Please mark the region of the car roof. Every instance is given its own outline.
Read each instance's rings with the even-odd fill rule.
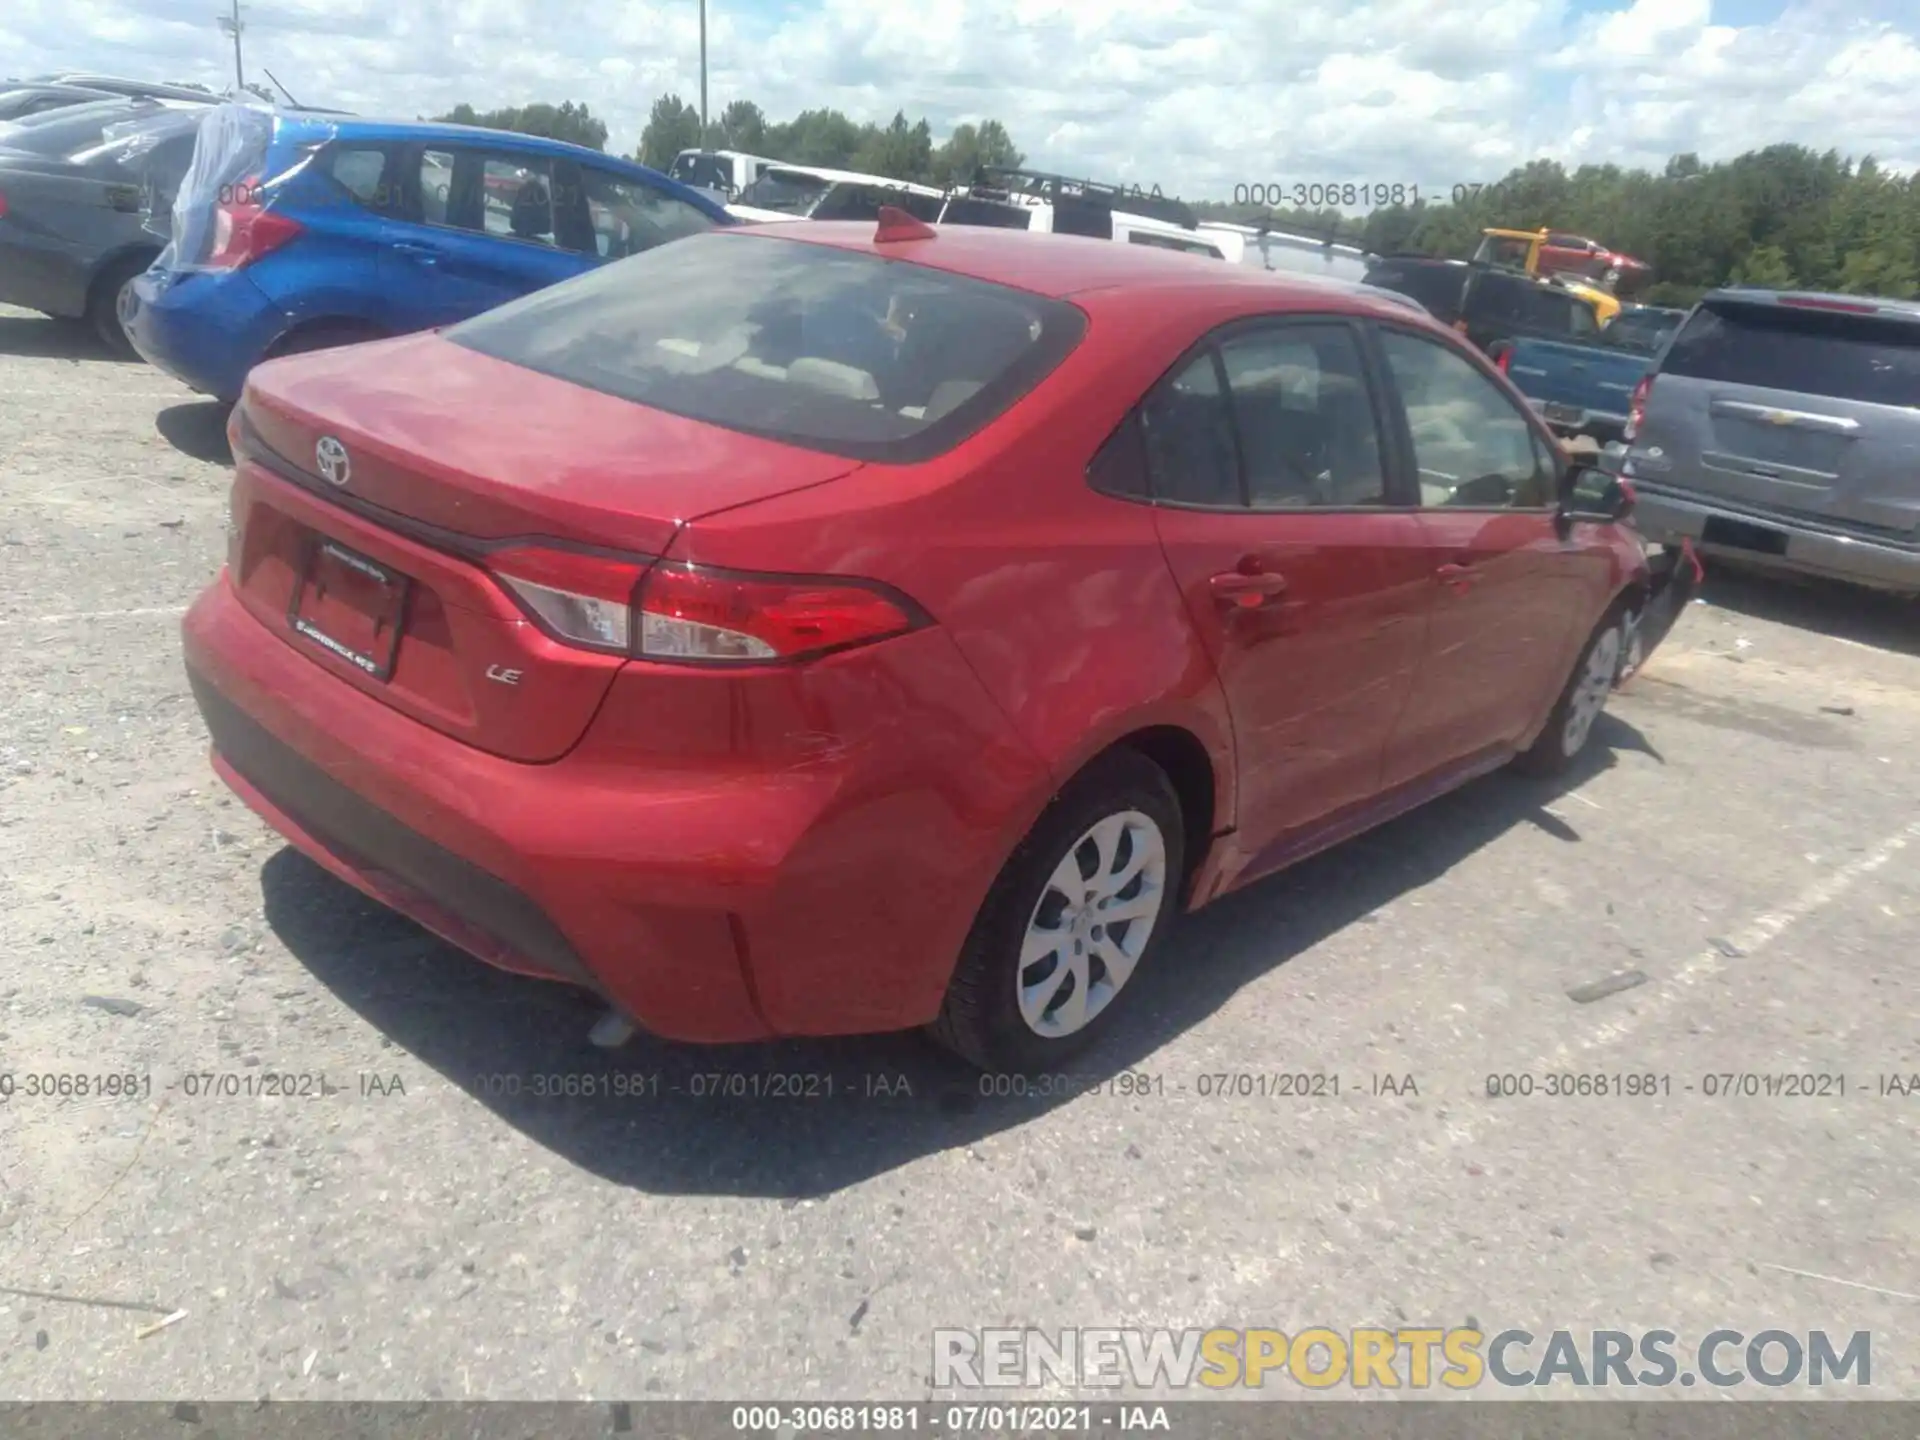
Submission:
[[[935,268],[1061,300],[1123,289],[1130,297],[1158,294],[1170,299],[1212,292],[1225,303],[1237,296],[1257,297],[1261,309],[1337,309],[1404,320],[1412,311],[1400,302],[1357,283],[1226,264],[1215,258],[1153,246],[1126,245],[1095,238],[975,226],[932,227],[933,239],[876,242],[876,226],[868,222],[801,220],[753,226],[732,233],[817,244]]]
[[[932,187],[884,176],[788,162],[778,161],[767,164],[766,169],[772,172],[789,172],[832,182],[875,185],[902,190],[912,193],[933,196],[943,196],[945,192]]]
[[[681,198],[691,198],[704,212],[716,218],[727,219],[725,208],[708,194],[634,160],[565,141],[518,132],[435,121],[376,119],[357,115],[317,116],[314,112],[273,107],[277,133],[284,137],[321,139],[332,135],[369,141],[460,140],[495,149],[574,158],[645,176],[654,187]]]
[[[1772,307],[1820,309],[1824,308],[1860,313],[1857,307],[1872,306],[1874,314],[1881,318],[1920,321],[1920,301],[1832,292],[1790,291],[1731,287],[1712,291],[1704,296],[1701,303],[1723,302]]]

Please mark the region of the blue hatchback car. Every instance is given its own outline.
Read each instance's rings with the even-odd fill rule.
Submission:
[[[142,357],[202,393],[234,402],[252,366],[271,357],[447,325],[591,268],[685,235],[734,223],[717,201],[644,166],[566,143],[518,134],[428,122],[386,122],[226,105],[204,122],[191,168],[172,210],[168,248],[122,296],[119,318]]]

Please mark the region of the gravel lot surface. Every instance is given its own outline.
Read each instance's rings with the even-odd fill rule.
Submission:
[[[148,367],[105,360],[70,327],[0,309],[0,1072],[142,1076],[136,1099],[13,1098],[0,1106],[0,1394],[15,1398],[917,1398],[927,1394],[933,1326],[1478,1324],[1483,1328],[1670,1327],[1692,1343],[1714,1328],[1873,1331],[1873,1395],[1920,1396],[1920,1098],[1877,1094],[1881,1076],[1920,1074],[1920,612],[1866,595],[1717,575],[1648,671],[1612,707],[1575,782],[1545,789],[1499,775],[1192,918],[1091,1078],[1141,1074],[1151,1093],[993,1097],[914,1036],[704,1052],[635,1041],[611,1057],[584,1044],[594,1013],[566,991],[490,972],[359,897],[285,847],[214,780],[178,657],[177,617],[224,556],[225,417]],[[1487,1076],[1567,1069],[1671,1076],[1666,1097],[1487,1098]],[[695,1098],[715,1073],[833,1075],[833,1099]],[[610,1071],[660,1076],[649,1099],[532,1099],[532,1076]],[[1845,1096],[1707,1098],[1704,1075],[1844,1074]],[[1202,1097],[1203,1075],[1338,1075],[1338,1098]],[[200,1074],[325,1076],[328,1097],[188,1093]],[[1630,970],[1645,983],[1583,1004],[1568,992]]]

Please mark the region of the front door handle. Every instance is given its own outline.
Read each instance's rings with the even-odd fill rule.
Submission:
[[[1208,583],[1215,598],[1241,608],[1257,608],[1285,593],[1289,585],[1284,575],[1255,568],[1258,562],[1242,562],[1242,568],[1213,575]]]

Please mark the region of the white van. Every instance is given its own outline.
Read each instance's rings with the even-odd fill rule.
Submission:
[[[805,218],[819,220],[874,220],[882,205],[893,205],[926,222],[938,218],[946,193],[931,187],[884,176],[767,161],[757,176],[727,207],[729,213],[741,220],[764,223]]]
[[[1198,229],[1224,246],[1231,262],[1266,270],[1359,282],[1365,279],[1370,257],[1364,249],[1322,238],[1221,221],[1200,221]]]
[[[744,152],[725,150],[686,149],[680,152],[668,168],[669,178],[713,194],[725,202],[734,199],[755,180],[763,169],[778,162]]]
[[[952,191],[938,218],[942,223],[1022,229],[1037,233],[1063,233],[1184,251],[1222,260],[1231,258],[1226,243],[1193,224],[1183,222],[1186,207],[1151,196],[1161,215],[1144,214],[1123,208],[1131,200],[1140,204],[1150,197],[1131,197],[1116,188],[1095,186],[1092,182],[1054,182],[1056,177],[1037,175],[1031,188],[998,184],[977,184]]]

